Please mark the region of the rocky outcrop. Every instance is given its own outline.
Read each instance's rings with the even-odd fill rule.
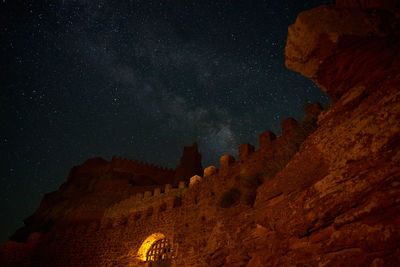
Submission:
[[[273,178],[266,181],[259,187],[255,207],[255,223],[267,233],[262,238],[263,242],[252,252],[248,266],[286,266],[290,265],[313,266],[395,266],[400,263],[400,232],[398,226],[400,222],[400,135],[400,45],[395,16],[385,10],[361,10],[350,4],[360,1],[338,1],[338,6],[324,6],[300,14],[295,24],[290,27],[286,51],[287,66],[311,78],[319,84],[321,88],[336,100],[335,104],[318,118],[319,127],[302,145],[300,150],[286,167]],[[379,8],[370,1],[361,1],[363,8]],[[394,1],[382,1],[385,8],[395,6],[386,4]],[[271,253],[264,253],[267,248]]]
[[[311,79],[324,91],[335,100],[339,99],[345,92],[357,85],[363,85],[369,88],[376,87],[380,83],[390,78],[388,73],[394,74],[393,70],[399,67],[399,59],[396,51],[399,46],[399,16],[394,8],[397,1],[357,1],[340,1],[335,5],[319,7],[299,14],[295,24],[289,27],[287,43],[285,50],[287,67],[298,72]],[[355,7],[362,6],[364,9]]]

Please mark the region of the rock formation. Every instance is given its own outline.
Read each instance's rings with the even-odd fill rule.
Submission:
[[[312,79],[335,100],[334,105],[319,117],[317,130],[302,144],[302,148],[279,174],[259,187],[255,207],[264,212],[256,212],[257,231],[263,231],[262,239],[269,244],[249,253],[251,266],[267,262],[272,266],[294,265],[315,266],[395,266],[399,264],[400,218],[399,198],[400,158],[400,69],[399,17],[394,9],[397,1],[337,1],[336,6],[323,6],[300,14],[295,24],[289,28],[286,50],[286,65]],[[262,253],[263,248],[269,249],[270,253]]]
[[[370,90],[378,88],[378,84],[385,81],[390,73],[399,68],[398,52],[399,42],[399,13],[393,8],[398,1],[394,0],[382,1],[339,1],[333,6],[322,6],[301,13],[298,17],[295,24],[289,27],[287,43],[285,51],[287,67],[301,73],[318,84],[320,88],[337,101],[347,90],[359,84],[365,86]],[[359,6],[363,8],[355,8]]]
[[[300,14],[295,24],[290,27],[286,49],[286,65],[315,81],[335,102],[325,111],[317,104],[310,105],[304,118],[299,123],[290,118],[282,122],[282,136],[277,137],[269,131],[260,134],[258,150],[250,144],[240,145],[238,161],[229,155],[222,156],[219,169],[213,166],[205,169],[203,179],[195,177],[191,186],[187,187],[190,176],[176,188],[172,184],[158,185],[157,171],[150,175],[152,186],[141,185],[139,191],[124,191],[125,198],[115,198],[113,188],[106,192],[100,181],[113,180],[108,177],[99,178],[99,173],[108,173],[112,165],[100,159],[94,159],[72,170],[67,182],[60,190],[62,194],[47,195],[32,219],[39,225],[45,225],[43,218],[53,218],[53,225],[46,231],[34,227],[25,242],[10,241],[0,249],[0,259],[4,266],[148,266],[157,258],[168,266],[400,266],[400,57],[398,1],[338,0],[335,5],[323,6]],[[107,208],[99,216],[86,197],[101,192],[101,200]],[[196,163],[183,157],[180,164],[188,163],[192,171],[180,167],[179,173],[202,175]],[[198,159],[197,146],[193,146],[186,154]],[[180,181],[180,175],[177,171],[169,176],[172,181]],[[120,173],[131,165],[123,163],[117,165]],[[67,211],[83,205],[80,213]],[[67,224],[59,223],[73,216],[75,220]],[[62,208],[54,209],[51,203],[62,203]],[[107,193],[113,201],[108,202]]]

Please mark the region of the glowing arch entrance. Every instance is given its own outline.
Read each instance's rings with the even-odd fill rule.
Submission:
[[[166,267],[171,266],[171,245],[169,241],[164,234],[160,233],[154,233],[147,237],[143,242],[141,246],[138,251],[137,256],[141,261],[148,262],[150,266],[164,266]]]

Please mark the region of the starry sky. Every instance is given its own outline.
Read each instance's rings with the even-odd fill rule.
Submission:
[[[280,121],[288,117],[301,118],[304,100],[327,103],[330,99],[309,80],[299,74],[284,68],[284,50],[288,26],[293,24],[299,12],[330,2],[326,0],[291,1],[287,0],[243,1],[166,1],[87,1],[83,0],[69,1],[53,0],[41,1],[1,0],[0,5],[0,77],[1,81],[0,130],[0,210],[1,244],[21,225],[22,221],[36,210],[44,194],[56,190],[64,182],[71,167],[83,163],[87,158],[100,157],[110,160],[113,155],[150,162],[176,168],[184,146],[197,141],[203,157],[203,166],[217,165],[220,156],[227,153],[235,155],[239,144],[249,142],[257,146],[257,134],[269,129],[280,132]]]

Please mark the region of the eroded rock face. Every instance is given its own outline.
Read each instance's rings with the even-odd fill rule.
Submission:
[[[330,109],[319,116],[319,127],[302,145],[300,150],[277,176],[264,182],[259,188],[255,205],[255,221],[271,235],[263,241],[273,246],[259,244],[257,249],[250,254],[251,258],[247,266],[286,266],[290,265],[317,266],[395,266],[400,263],[398,243],[400,239],[399,225],[400,221],[400,76],[400,47],[396,17],[386,11],[367,11],[363,8],[380,8],[369,1],[338,1],[338,6],[324,6],[302,13],[289,31],[286,62],[287,66],[316,81],[336,102]],[[385,9],[393,6],[393,1],[382,1]],[[356,8],[358,2],[363,9]],[[262,253],[269,249],[272,253]]]
[[[286,64],[288,68],[301,73],[315,82],[329,95],[336,101],[344,92],[359,83],[371,86],[373,82],[382,81],[385,77],[381,76],[398,67],[398,54],[394,49],[400,45],[397,37],[399,32],[399,21],[394,9],[396,1],[338,1],[336,5],[322,6],[300,13],[294,25],[289,26],[287,43],[285,48]],[[354,8],[359,5],[366,9]],[[379,8],[373,10],[367,8]]]
[[[287,166],[273,179],[267,181],[259,188],[256,203],[256,222],[272,232],[278,237],[265,242],[277,242],[273,246],[284,247],[285,258],[278,257],[276,253],[267,255],[255,253],[252,258],[256,262],[271,262],[272,266],[286,265],[288,261],[309,266],[324,264],[331,266],[368,266],[374,262],[381,262],[384,267],[399,262],[397,246],[400,236],[397,226],[400,222],[399,211],[400,179],[400,124],[400,93],[397,89],[379,91],[362,101],[355,110],[344,97],[329,111],[320,117],[321,127],[303,143],[302,148]]]

